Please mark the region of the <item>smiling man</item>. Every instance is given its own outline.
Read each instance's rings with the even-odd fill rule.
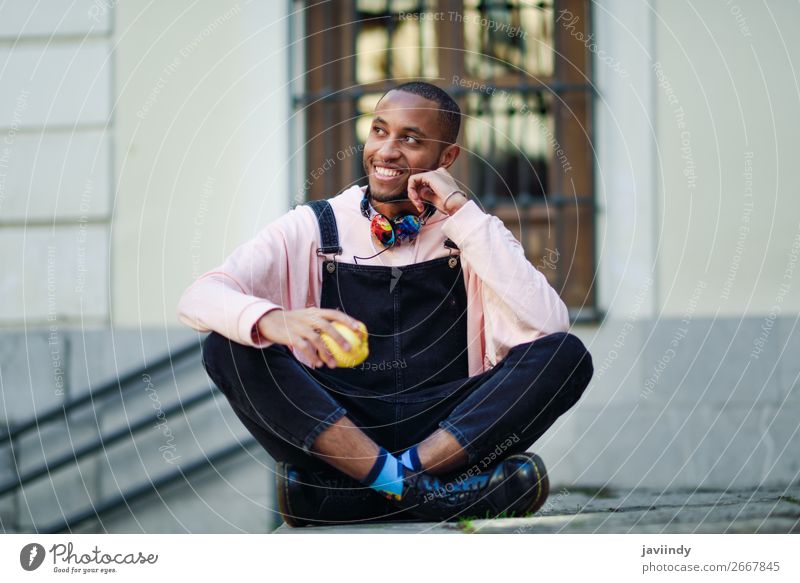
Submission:
[[[411,81],[386,92],[377,105],[362,156],[369,185],[350,187],[332,198],[299,206],[265,227],[254,239],[239,246],[221,266],[203,275],[186,290],[179,304],[180,321],[209,334],[203,345],[203,364],[242,422],[276,461],[276,481],[281,515],[290,526],[399,518],[449,520],[464,516],[520,515],[537,511],[548,496],[548,480],[543,461],[527,449],[580,398],[593,373],[591,357],[579,339],[568,332],[567,308],[546,280],[527,260],[520,244],[498,218],[483,212],[462,190],[448,171],[461,152],[457,142],[461,116],[457,103],[440,87]],[[368,328],[369,357],[360,367],[340,368],[320,336],[324,331],[347,351],[350,345],[332,323]]]

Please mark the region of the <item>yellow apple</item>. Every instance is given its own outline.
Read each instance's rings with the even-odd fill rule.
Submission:
[[[358,332],[346,325],[340,322],[332,322],[332,326],[345,338],[350,345],[350,351],[344,351],[338,343],[325,332],[321,332],[321,338],[326,346],[334,357],[338,367],[350,368],[356,366],[364,361],[367,357],[369,352],[368,347],[368,334],[365,325],[361,323]]]

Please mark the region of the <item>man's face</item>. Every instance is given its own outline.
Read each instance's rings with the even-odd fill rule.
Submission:
[[[407,199],[407,184],[410,175],[439,168],[440,154],[447,144],[443,143],[437,103],[408,92],[392,90],[385,95],[375,109],[369,135],[366,141],[363,154],[364,169],[369,179],[370,192],[373,198],[379,202]]]

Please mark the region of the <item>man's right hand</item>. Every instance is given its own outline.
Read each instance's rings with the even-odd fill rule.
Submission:
[[[288,346],[301,355],[316,368],[326,364],[330,368],[336,368],[336,361],[322,340],[320,333],[325,332],[346,351],[350,349],[350,345],[331,323],[335,321],[341,322],[357,331],[359,330],[360,322],[338,310],[313,307],[295,310],[274,309],[259,319],[256,326],[261,337],[271,342]]]

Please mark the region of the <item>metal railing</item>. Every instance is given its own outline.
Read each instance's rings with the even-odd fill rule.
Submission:
[[[89,509],[71,514],[60,521],[52,523],[39,530],[39,532],[51,534],[69,532],[78,526],[90,520],[99,520],[102,515],[127,506],[156,492],[160,489],[187,479],[207,468],[225,461],[247,450],[258,443],[255,439],[251,437],[220,449],[213,453],[165,475],[119,494]]]
[[[13,426],[0,436],[0,448],[9,445],[14,459],[14,443],[28,433],[41,432],[43,426],[62,421],[69,424],[69,416],[94,407],[97,402],[113,396],[122,396],[140,383],[144,374],[154,376],[180,365],[197,356],[200,350],[195,340],[173,350],[146,366],[140,366],[99,387],[79,397],[65,401],[60,405]],[[55,533],[68,531],[92,519],[100,520],[100,515],[125,507],[130,503],[145,498],[161,488],[184,480],[208,467],[231,458],[258,443],[253,437],[221,448],[190,463],[177,468],[154,479],[150,479],[116,494],[88,508],[65,516],[60,520],[36,529],[40,533]],[[138,433],[152,425],[152,414],[101,436],[53,460],[44,460],[42,464],[24,472],[18,472],[14,478],[0,485],[0,496],[7,495],[54,471],[81,460],[127,438],[131,439]],[[163,410],[166,416],[185,413],[213,399],[215,395],[213,390],[201,391]],[[13,468],[20,467],[13,458]]]
[[[0,437],[0,447],[34,430],[40,431],[42,425],[62,420],[67,420],[67,415],[87,405],[93,406],[95,400],[99,400],[111,395],[117,391],[121,392],[139,382],[143,374],[151,372],[155,374],[172,366],[176,363],[196,354],[198,350],[197,341],[193,341],[158,359],[151,365],[137,368],[113,380],[102,385],[99,389],[87,391],[83,396],[68,400],[44,413],[32,416],[29,420],[15,425],[8,431]]]

